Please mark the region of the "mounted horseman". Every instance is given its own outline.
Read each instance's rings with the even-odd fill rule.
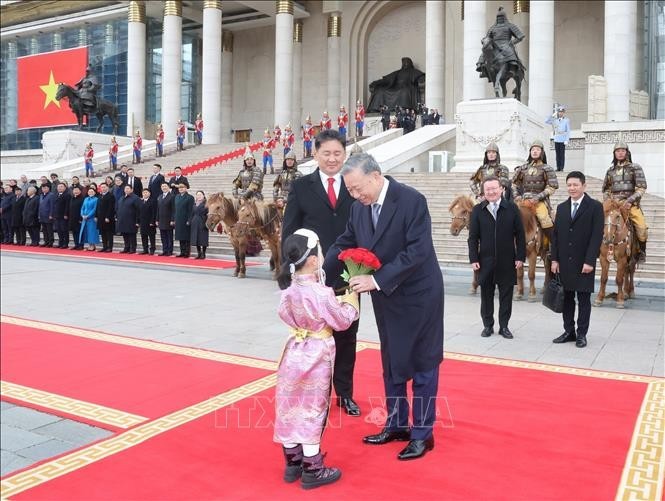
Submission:
[[[87,66],[85,74],[74,86],[83,105],[82,112],[87,115],[92,114],[96,114],[98,110],[97,90],[101,89],[98,79],[94,74],[91,66]]]

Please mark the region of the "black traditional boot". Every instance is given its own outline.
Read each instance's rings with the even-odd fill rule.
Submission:
[[[303,458],[303,471],[301,479],[301,485],[303,489],[311,489],[335,482],[341,477],[341,471],[336,468],[331,468],[325,467],[323,463],[324,455],[320,453],[315,456]]]
[[[207,246],[202,246],[201,260],[202,259],[206,259],[206,254]]]
[[[286,463],[286,466],[284,474],[284,482],[291,483],[301,478],[302,473],[303,451],[302,445],[300,444],[295,447],[291,448],[282,447]]]
[[[197,251],[197,257],[194,259],[202,259],[202,255],[201,246],[197,245],[196,247]]]
[[[638,241],[639,249],[638,259],[638,263],[643,264],[646,260],[646,241],[642,242],[643,241]]]

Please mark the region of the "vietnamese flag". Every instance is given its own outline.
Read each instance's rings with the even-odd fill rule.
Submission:
[[[77,124],[76,115],[71,111],[67,98],[57,102],[55,97],[59,83],[64,83],[73,86],[84,76],[88,61],[88,47],[79,47],[68,49],[17,58],[18,94],[18,129],[59,126]]]

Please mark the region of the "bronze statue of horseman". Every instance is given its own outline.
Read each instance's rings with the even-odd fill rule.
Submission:
[[[97,133],[101,132],[103,125],[105,116],[108,116],[113,126],[113,134],[117,134],[119,126],[118,107],[111,102],[97,97],[97,90],[101,87],[98,83],[97,78],[93,75],[90,66],[86,70],[86,75],[73,87],[60,82],[55,98],[59,101],[63,98],[68,98],[70,108],[77,118],[78,128],[81,131],[83,123],[83,116],[87,117],[87,123],[90,124],[89,115],[94,114],[98,120]]]

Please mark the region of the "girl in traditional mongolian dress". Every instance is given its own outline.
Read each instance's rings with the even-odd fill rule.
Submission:
[[[279,317],[290,327],[291,335],[287,342],[279,365],[276,389],[276,414],[274,434],[274,441],[282,444],[286,463],[284,478],[285,482],[294,482],[300,478],[302,487],[310,489],[337,481],[341,475],[340,469],[324,467],[320,444],[330,404],[330,391],[335,354],[335,343],[331,332],[346,330],[358,316],[358,295],[352,292],[336,298],[333,289],[326,287],[322,269],[323,259],[317,235],[312,230],[300,229],[284,241],[282,270],[277,282],[283,291],[278,309]]]

